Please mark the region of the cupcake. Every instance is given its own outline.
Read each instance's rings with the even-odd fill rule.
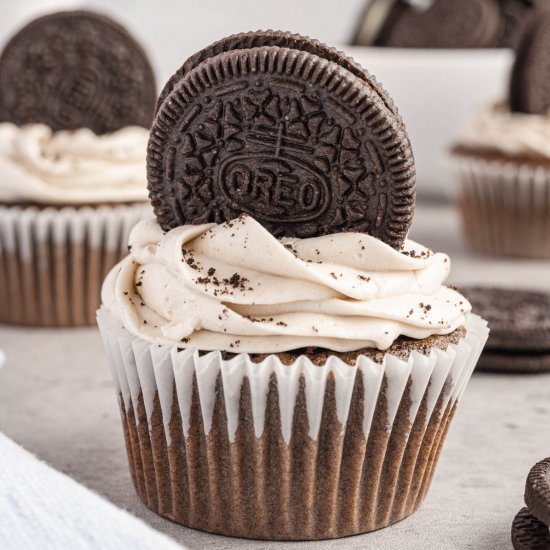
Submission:
[[[450,270],[449,258],[406,239],[414,208],[414,166],[409,140],[392,100],[371,75],[342,54],[314,40],[280,31],[243,33],[219,41],[189,59],[164,88],[151,132],[147,154],[148,181],[156,217],[139,222],[130,233],[129,255],[112,270],[104,282],[98,318],[118,396],[132,481],[141,500],[158,514],[189,527],[223,535],[272,540],[316,540],[369,532],[399,521],[417,509],[427,493],[447,430],[488,334],[485,322],[472,313],[465,297],[443,284]]]
[[[550,258],[550,126],[548,85],[549,81],[545,68],[545,53],[549,46],[550,11],[539,11],[529,23],[518,49],[512,71],[508,101],[495,104],[477,115],[462,131],[451,150],[451,162],[456,182],[456,201],[462,220],[465,238],[471,247],[481,253],[531,258]]]
[[[150,215],[145,176],[145,155],[155,98],[155,83],[151,67],[142,49],[123,28],[103,16],[86,12],[61,12],[34,20],[11,39],[0,56],[0,300],[0,322],[27,325],[52,326],[76,326],[93,324],[100,299],[101,284],[107,272],[125,255],[129,231],[138,220]]]

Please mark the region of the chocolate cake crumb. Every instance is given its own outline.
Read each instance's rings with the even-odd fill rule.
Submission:
[[[429,304],[425,304],[421,302],[419,305],[419,307],[423,310],[424,314],[427,314],[432,308],[433,307]]]
[[[375,348],[364,348],[349,352],[335,352],[328,349],[316,347],[309,347],[272,354],[250,354],[250,359],[258,364],[271,355],[276,355],[285,366],[294,363],[299,357],[304,355],[308,357],[314,365],[323,366],[332,355],[349,365],[355,366],[358,357],[363,355],[378,363],[382,363],[385,355],[389,354],[405,361],[409,358],[411,352],[416,351],[424,355],[429,355],[433,348],[446,351],[449,345],[456,344],[467,335],[465,327],[460,327],[448,335],[435,335],[419,340],[403,336],[398,337],[387,350],[379,350]],[[222,357],[225,361],[234,358],[236,354],[229,352],[222,352]],[[199,352],[205,354],[210,352]]]

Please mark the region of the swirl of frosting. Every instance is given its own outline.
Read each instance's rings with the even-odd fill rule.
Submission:
[[[97,135],[85,128],[74,131],[59,131],[54,133],[50,128],[42,124],[31,124],[20,127],[10,123],[0,123],[0,203],[27,202],[41,204],[89,204],[111,202],[130,202],[147,200],[147,191],[145,161],[148,131],[140,127],[126,127],[111,134]]]
[[[448,334],[464,324],[471,306],[462,295],[442,284],[449,272],[451,262],[445,254],[436,254],[409,240],[401,253],[378,240],[362,233],[342,233],[306,239],[277,239],[251,217],[244,215],[228,223],[178,227],[165,234],[154,220],[145,220],[136,225],[130,236],[130,255],[111,271],[103,285],[102,302],[130,333],[153,343],[205,350],[256,353],[270,353],[312,346],[339,351],[350,351],[368,347],[387,349],[400,334],[419,339],[438,334]]]
[[[550,115],[527,114],[523,113],[511,112],[506,104],[498,103],[481,112],[470,121],[463,129],[456,142],[458,146],[470,149],[492,152],[514,157],[526,157],[536,159],[550,159]]]

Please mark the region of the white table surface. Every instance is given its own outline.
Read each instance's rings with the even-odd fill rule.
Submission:
[[[518,376],[474,374],[450,430],[428,498],[419,511],[399,524],[371,534],[320,543],[277,543],[232,539],[193,531],[164,520],[145,508],[135,495],[128,472],[116,400],[100,338],[95,328],[70,330],[28,329],[0,326],[0,347],[6,352],[6,366],[0,374],[0,430],[41,458],[118,505],[127,509],[190,548],[231,549],[327,549],[334,548],[411,549],[510,549],[510,527],[513,517],[522,505],[525,478],[532,464],[550,454],[550,375]],[[449,253],[453,260],[452,284],[479,283],[550,289],[550,262],[519,262],[473,257],[465,249],[460,238],[456,217],[449,207],[418,207],[412,235],[419,242]]]

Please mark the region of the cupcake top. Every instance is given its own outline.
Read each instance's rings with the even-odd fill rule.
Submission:
[[[414,160],[404,125],[391,99],[371,75],[342,54],[312,39],[277,31],[260,31],[227,37],[191,57],[169,81],[161,95],[148,146],[147,165],[150,194],[157,218],[138,223],[131,233],[128,257],[111,271],[102,288],[102,301],[119,323],[137,337],[156,344],[210,351],[262,354],[310,348],[346,353],[366,348],[386,350],[401,336],[417,339],[450,334],[465,324],[471,306],[458,292],[443,285],[451,265],[446,254],[436,254],[406,238],[414,210],[415,188]]]
[[[350,232],[303,239],[293,238],[277,239],[250,216],[244,215],[227,223],[182,226],[165,233],[153,219],[141,222],[131,231],[129,256],[111,271],[103,286],[102,301],[123,326],[133,334],[153,343],[227,352],[270,353],[306,347],[319,347],[341,352],[370,347],[386,350],[400,335],[420,339],[433,335],[448,334],[464,324],[471,305],[458,292],[443,285],[451,267],[449,258],[408,240],[400,252],[370,235]]]
[[[73,131],[63,131],[53,132],[48,126],[41,124],[29,124],[21,127],[7,122],[0,124],[0,203],[70,204],[84,204],[143,201],[147,199],[147,192],[145,172],[145,153],[149,133],[144,127],[130,126],[108,134],[98,135],[86,128]]]
[[[146,197],[145,158],[149,127],[153,117],[156,89],[153,71],[144,51],[125,29],[107,17],[87,11],[66,11],[48,15],[32,21],[10,39],[0,57],[0,167],[2,174],[0,185],[0,203],[58,204],[86,204],[143,201]]]
[[[497,154],[509,157],[545,160],[550,161],[550,114],[533,114],[510,111],[509,107],[504,101],[491,106],[477,114],[463,129],[456,140],[455,149],[457,151]]]

